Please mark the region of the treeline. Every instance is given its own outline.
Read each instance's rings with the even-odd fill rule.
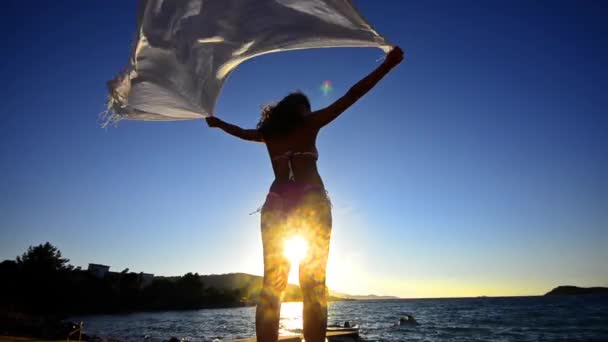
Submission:
[[[6,260],[0,263],[0,307],[3,312],[15,312],[42,315],[59,315],[127,312],[136,311],[177,310],[238,306],[253,299],[243,297],[243,293],[251,293],[246,289],[218,289],[205,286],[198,274],[189,273],[181,277],[173,277],[169,278],[155,277],[150,284],[144,285],[141,274],[126,271],[119,273],[108,273],[104,278],[99,278],[87,271],[73,267],[57,248],[47,242],[30,248],[22,255],[13,260]]]

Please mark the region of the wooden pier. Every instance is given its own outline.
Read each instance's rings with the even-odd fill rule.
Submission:
[[[360,340],[359,336],[357,332],[347,332],[338,331],[334,332],[327,332],[327,336],[326,341],[331,342],[359,342]],[[280,342],[304,342],[303,336],[283,336],[278,338]],[[256,338],[247,339],[236,340],[233,342],[256,342]]]

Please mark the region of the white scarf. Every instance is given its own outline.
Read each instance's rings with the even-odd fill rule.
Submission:
[[[129,67],[108,83],[109,93],[108,110],[105,117],[104,124],[124,119],[145,120],[172,120],[199,119],[213,114],[216,100],[228,75],[243,61],[267,53],[299,49],[330,47],[378,47],[387,52],[391,45],[364,20],[349,0],[140,0],[137,19],[137,36]]]

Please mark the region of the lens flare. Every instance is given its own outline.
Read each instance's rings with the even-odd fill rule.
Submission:
[[[297,265],[306,255],[308,248],[308,244],[306,240],[300,236],[295,236],[288,239],[284,241],[284,254],[290,261],[293,265]]]
[[[320,88],[320,89],[324,95],[325,96],[326,96],[331,92],[333,88],[332,86],[332,82],[328,80],[325,81],[324,80]]]

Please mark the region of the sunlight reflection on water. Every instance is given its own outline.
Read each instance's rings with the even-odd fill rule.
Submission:
[[[302,333],[303,323],[302,317],[303,303],[301,302],[290,302],[288,303],[283,303],[281,309],[281,317],[279,331],[280,335],[293,335]]]

